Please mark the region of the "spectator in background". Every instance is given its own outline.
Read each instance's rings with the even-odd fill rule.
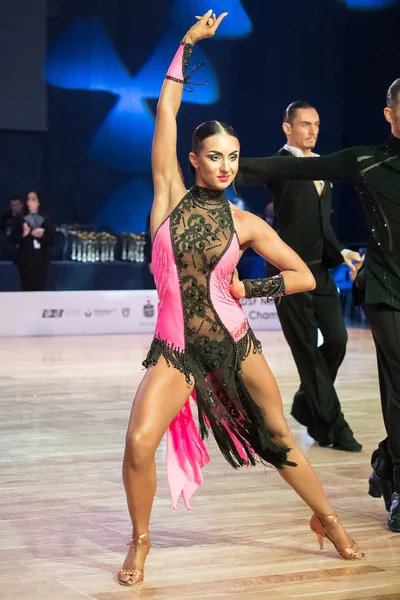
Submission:
[[[10,199],[10,209],[0,215],[0,258],[3,260],[12,260],[14,251],[13,245],[11,243],[11,237],[13,222],[16,217],[21,214],[23,207],[23,202],[21,196],[17,195],[13,195]]]
[[[50,261],[51,251],[54,242],[53,229],[49,217],[41,210],[39,196],[35,191],[31,191],[27,194],[26,205],[21,214],[14,219],[11,237],[13,242],[17,247],[14,261],[18,268],[19,272],[22,291],[43,291],[45,288],[48,265]]]

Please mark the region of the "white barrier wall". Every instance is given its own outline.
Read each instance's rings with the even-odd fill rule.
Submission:
[[[0,336],[36,336],[147,333],[153,333],[157,316],[157,291],[150,290],[136,291],[81,291],[23,293],[19,292],[0,293]],[[255,330],[281,329],[274,303],[268,303],[263,299],[243,299],[243,308],[251,326]]]
[[[264,299],[243,299],[241,302],[249,323],[254,331],[273,330],[281,330],[281,325],[279,320],[274,302],[268,302]]]

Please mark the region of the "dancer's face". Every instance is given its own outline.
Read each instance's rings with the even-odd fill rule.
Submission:
[[[309,109],[298,109],[295,117],[292,123],[283,123],[283,129],[287,137],[288,144],[303,151],[310,151],[315,147],[318,138],[320,123],[319,115],[315,109],[311,108]]]
[[[391,108],[387,107],[384,110],[384,114],[386,119],[391,125],[391,129],[392,133],[396,138],[400,138],[400,98],[395,106]]]
[[[216,134],[205,139],[200,150],[197,154],[190,153],[189,158],[196,171],[196,184],[207,187],[214,189],[226,189],[233,181],[238,171],[240,146],[239,141],[236,137],[224,134]]]

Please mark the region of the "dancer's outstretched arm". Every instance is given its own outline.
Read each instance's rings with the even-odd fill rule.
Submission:
[[[193,46],[196,42],[214,35],[219,25],[228,13],[222,13],[218,18],[209,10],[189,30],[184,37],[168,70],[161,92],[157,108],[156,122],[152,150],[152,169],[154,188],[154,199],[151,220],[152,235],[180,200],[186,191],[183,183],[178,164],[176,148],[177,140],[177,129],[176,118],[181,103],[183,87],[185,83],[186,71]]]
[[[350,183],[355,183],[358,175],[357,162],[359,155],[356,148],[349,148],[336,153],[321,157],[316,157],[299,160],[298,158],[284,157],[276,157],[240,158],[239,174],[242,174],[242,184],[258,182],[261,183],[273,179],[312,180],[344,181]]]

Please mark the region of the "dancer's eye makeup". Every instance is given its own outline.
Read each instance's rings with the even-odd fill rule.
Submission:
[[[207,156],[211,161],[216,162],[221,158],[223,157],[222,153],[218,151],[210,151],[207,155]],[[236,149],[235,151],[231,152],[228,157],[230,161],[234,162],[238,159],[239,153]]]

